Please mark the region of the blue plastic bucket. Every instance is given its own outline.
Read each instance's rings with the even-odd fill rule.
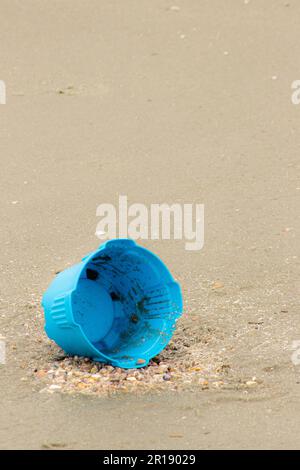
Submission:
[[[83,258],[81,262],[58,274],[45,293],[42,300],[45,316],[45,330],[48,336],[70,355],[75,355],[89,357],[96,361],[107,363],[124,368],[134,368],[146,366],[149,360],[161,352],[171,339],[177,319],[182,314],[182,298],[179,284],[175,281],[167,268],[159,258],[148,250],[137,245],[134,241],[126,239],[117,239],[106,242],[94,252]]]

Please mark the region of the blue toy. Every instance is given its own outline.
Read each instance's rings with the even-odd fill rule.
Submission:
[[[42,304],[46,319],[45,330],[47,335],[69,354],[88,357],[101,362],[124,368],[137,368],[147,365],[149,360],[161,352],[171,339],[176,323],[182,312],[182,298],[179,284],[175,282],[168,269],[159,258],[148,250],[137,245],[134,241],[127,239],[116,239],[104,243],[99,249],[83,258],[81,262],[58,274],[44,294]]]

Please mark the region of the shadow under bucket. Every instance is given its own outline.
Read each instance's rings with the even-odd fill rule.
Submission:
[[[161,352],[170,341],[178,318],[182,312],[182,298],[179,284],[175,282],[168,269],[159,258],[148,250],[137,245],[134,241],[126,239],[117,239],[106,242],[96,251],[85,257],[81,262],[58,274],[43,296],[42,304],[45,314],[45,330],[48,336],[69,354],[88,357],[94,360],[125,368],[134,368],[146,366],[149,360]]]

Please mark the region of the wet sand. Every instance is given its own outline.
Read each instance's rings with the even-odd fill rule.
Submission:
[[[149,449],[192,448],[298,448],[300,367],[292,364],[292,342],[300,339],[299,298],[299,129],[300,107],[291,104],[291,82],[299,78],[298,42],[300,5],[295,1],[207,1],[149,2],[145,0],[117,2],[79,1],[25,2],[1,0],[0,30],[1,76],[7,86],[7,104],[0,106],[1,201],[1,227],[0,332],[7,341],[7,363],[0,366],[0,448],[145,448]],[[56,272],[76,262],[100,244],[95,235],[97,206],[104,201],[117,205],[119,193],[127,195],[129,203],[205,203],[205,246],[200,252],[185,252],[184,241],[149,241],[142,243],[162,257],[182,285],[186,309],[174,340],[179,348],[180,359],[188,369],[193,360],[202,367],[198,377],[208,382],[183,383],[176,392],[168,386],[140,394],[135,391],[109,396],[39,392],[45,387],[34,371],[53,366],[58,349],[45,338],[40,298]]]

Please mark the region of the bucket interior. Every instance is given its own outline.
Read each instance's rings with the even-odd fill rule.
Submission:
[[[72,299],[72,308],[75,321],[80,324],[87,338],[99,352],[107,357],[113,363],[122,367],[143,366],[154,356],[162,350],[171,338],[175,325],[176,320],[181,312],[181,297],[178,286],[172,279],[162,262],[156,257],[141,249],[130,249],[126,250],[115,247],[107,247],[94,255],[82,272]]]

